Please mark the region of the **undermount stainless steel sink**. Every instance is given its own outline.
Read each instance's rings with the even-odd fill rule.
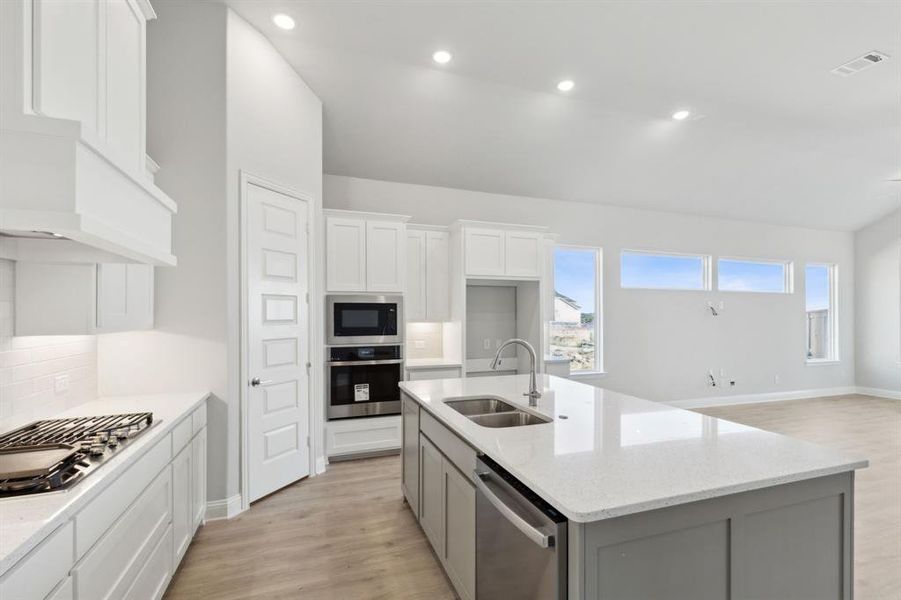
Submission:
[[[551,422],[551,419],[541,417],[522,411],[517,410],[513,412],[469,416],[470,420],[477,424],[485,427],[500,428],[524,426]]]
[[[465,398],[445,401],[446,404],[478,425],[486,427],[500,428],[524,426],[551,422],[552,419],[539,416],[520,410],[513,405],[498,398],[485,397],[487,398]]]
[[[482,415],[517,411],[516,407],[497,398],[464,398],[466,399],[450,400],[444,402],[459,413],[466,416],[475,415]]]

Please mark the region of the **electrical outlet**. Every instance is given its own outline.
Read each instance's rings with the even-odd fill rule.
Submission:
[[[54,390],[55,394],[59,394],[64,393],[69,390],[69,378],[68,374],[62,374],[54,377]]]
[[[484,338],[483,341],[483,349],[488,350],[491,348],[491,342],[489,338]]]
[[[775,374],[777,375],[774,375],[774,384],[779,384],[781,381],[781,377],[779,374]]]

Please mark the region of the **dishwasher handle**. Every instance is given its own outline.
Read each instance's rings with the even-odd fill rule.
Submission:
[[[489,485],[491,473],[475,470],[473,474],[476,487],[495,508],[514,526],[534,543],[543,548],[549,548],[554,546],[554,536],[546,534],[526,521],[512,508],[503,502],[495,493]]]

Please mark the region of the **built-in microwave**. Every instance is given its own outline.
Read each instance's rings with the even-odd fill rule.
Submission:
[[[327,329],[326,334],[326,343],[331,346],[343,345],[402,344],[404,336],[403,313],[403,300],[401,296],[357,295],[328,295],[327,299],[326,314]]]

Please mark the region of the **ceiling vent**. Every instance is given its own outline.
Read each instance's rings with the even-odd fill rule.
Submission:
[[[854,59],[830,71],[836,75],[845,76],[849,76],[869,68],[888,59],[889,56],[881,52],[873,51]]]

